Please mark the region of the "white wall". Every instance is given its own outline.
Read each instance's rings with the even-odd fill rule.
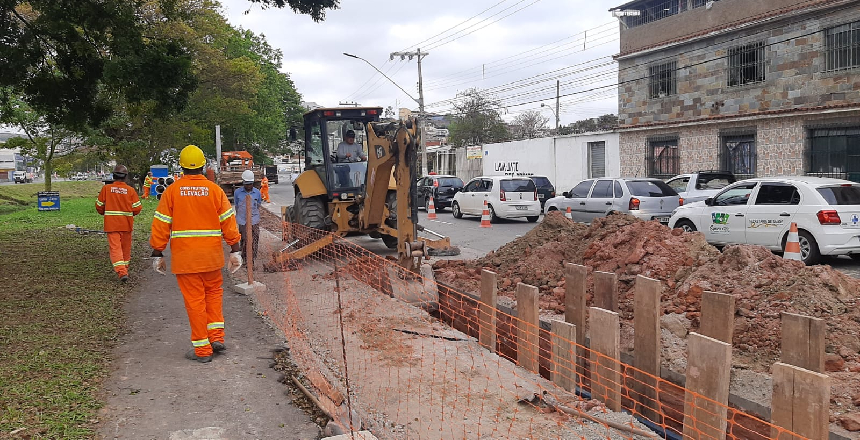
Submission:
[[[605,159],[606,177],[619,177],[620,169],[619,134],[614,132],[606,132],[546,138],[542,138],[485,145],[483,149],[483,175],[519,174],[524,175],[543,175],[548,177],[559,193],[571,189],[578,182],[589,177],[587,143],[605,141]]]

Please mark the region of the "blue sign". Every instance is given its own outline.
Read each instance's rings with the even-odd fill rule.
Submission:
[[[56,211],[60,210],[60,197],[59,192],[53,191],[47,192],[38,192],[38,211]]]

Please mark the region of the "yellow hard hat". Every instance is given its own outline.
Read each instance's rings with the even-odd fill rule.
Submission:
[[[187,145],[180,153],[179,163],[182,168],[189,169],[197,169],[203,167],[205,164],[205,159],[203,151],[198,147],[194,145]]]

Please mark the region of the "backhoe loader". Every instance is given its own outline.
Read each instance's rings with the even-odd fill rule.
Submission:
[[[460,251],[450,245],[450,239],[418,226],[416,191],[416,166],[421,135],[416,118],[393,122],[380,122],[382,107],[351,108],[320,108],[304,114],[305,171],[294,181],[295,203],[286,209],[285,222],[332,233],[300,237],[287,229],[283,235],[288,247],[274,254],[270,265],[278,266],[309,256],[331,243],[334,235],[343,236],[356,233],[363,233],[382,240],[390,248],[397,247],[399,264],[410,271],[416,271],[423,257],[430,255],[457,255]],[[355,142],[362,153],[347,157],[338,154],[338,145],[348,141],[346,134],[351,132],[355,134]],[[435,239],[417,236],[419,230],[434,235]],[[356,147],[351,144],[343,149],[356,151]]]

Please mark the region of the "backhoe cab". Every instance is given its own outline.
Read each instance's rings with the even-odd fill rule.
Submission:
[[[313,110],[304,115],[305,170],[294,182],[295,204],[287,208],[285,221],[343,236],[349,233],[364,233],[383,240],[389,248],[397,247],[400,264],[413,271],[430,249],[435,249],[437,254],[456,255],[458,250],[451,247],[449,238],[436,235],[439,239],[417,238],[418,225],[415,180],[418,146],[422,140],[416,119],[394,122],[380,122],[382,107],[357,108],[325,108]],[[317,239],[299,235],[287,228],[283,238],[289,243],[287,248],[274,255],[272,264],[279,265],[308,256],[331,243],[331,236],[323,233]],[[354,133],[354,140],[347,137]]]

